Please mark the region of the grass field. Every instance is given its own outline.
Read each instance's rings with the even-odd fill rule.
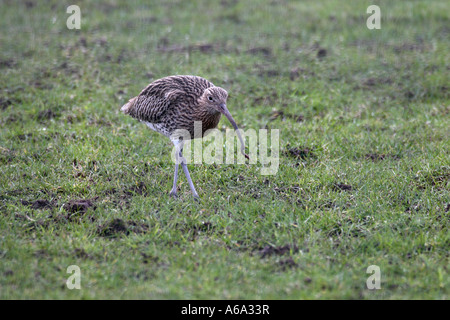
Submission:
[[[29,0],[0,2],[0,299],[445,299],[449,299],[450,123],[449,77],[450,73],[449,1],[239,1],[235,0],[150,2],[122,1],[76,1],[81,10],[81,30],[67,29],[66,2]],[[229,91],[228,108],[242,129],[280,129],[280,163],[277,175],[260,175],[261,164],[189,165],[190,171],[201,199],[194,202],[184,175],[179,175],[179,199],[169,197],[173,173],[170,141],[119,111],[121,106],[154,79],[174,74],[200,75]],[[381,7],[381,30],[368,30],[366,8],[373,3]],[[369,265],[380,266],[381,290],[369,290],[366,285]],[[69,290],[66,285],[71,264],[81,268],[81,290]],[[220,120],[219,129],[232,128],[226,119]]]

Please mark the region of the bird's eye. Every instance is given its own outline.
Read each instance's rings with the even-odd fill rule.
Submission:
[[[210,101],[214,101],[213,100],[212,96],[208,96],[208,100]]]

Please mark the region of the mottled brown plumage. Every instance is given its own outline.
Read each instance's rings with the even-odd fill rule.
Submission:
[[[184,76],[171,76],[156,80],[150,84],[137,96],[131,99],[120,109],[125,113],[147,124],[151,129],[163,134],[171,139],[174,144],[180,148],[179,157],[194,196],[198,197],[188,172],[186,164],[182,157],[182,143],[176,134],[177,130],[183,129],[189,132],[188,138],[184,134],[183,139],[202,138],[207,130],[217,127],[223,113],[233,125],[241,142],[241,152],[248,158],[244,151],[244,143],[234,120],[226,106],[228,95],[226,90],[216,86],[204,78],[186,75]],[[176,195],[176,184],[178,165],[178,161],[175,168],[174,186],[170,194]],[[201,122],[201,135],[196,131],[194,126],[195,122]]]

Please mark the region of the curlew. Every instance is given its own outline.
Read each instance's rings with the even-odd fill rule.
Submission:
[[[177,192],[178,167],[180,163],[187,179],[194,198],[198,198],[198,194],[190,176],[185,159],[182,154],[184,141],[188,139],[202,138],[207,130],[216,128],[221,118],[221,114],[225,115],[235,129],[241,144],[241,151],[248,160],[249,156],[245,152],[245,145],[236,123],[228,110],[226,105],[228,94],[226,90],[216,86],[206,79],[197,76],[185,75],[178,75],[161,78],[151,83],[137,96],[129,100],[120,110],[125,113],[143,122],[151,129],[169,138],[175,146],[175,153],[176,157],[173,184],[170,194],[176,198]],[[201,135],[193,128],[196,122],[201,122]],[[179,130],[190,133],[182,136],[178,135]]]

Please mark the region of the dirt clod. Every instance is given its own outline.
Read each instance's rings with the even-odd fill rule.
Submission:
[[[342,190],[343,191],[352,191],[353,189],[353,187],[351,185],[338,183],[339,184],[334,184],[333,186],[333,190],[338,191]]]
[[[16,63],[13,59],[3,59],[1,60],[0,61],[0,68],[11,68],[15,67]]]
[[[13,103],[10,99],[2,97],[0,97],[0,106],[1,110],[6,110],[6,108],[7,108]]]
[[[14,271],[10,269],[9,269],[5,271],[4,270],[3,274],[6,278],[7,277],[14,275]]]
[[[86,251],[82,248],[75,248],[74,251],[74,255],[78,258],[85,259],[90,258],[90,255],[86,253]]]
[[[304,160],[309,158],[313,158],[316,156],[315,155],[312,149],[305,147],[301,147],[297,148],[295,147],[293,148],[288,148],[284,153],[289,156]]]
[[[35,201],[31,201],[21,200],[22,205],[29,206],[33,209],[51,209],[54,205],[55,204],[47,200],[41,199],[39,199]]]
[[[250,49],[249,49],[244,53],[253,54],[261,54],[265,56],[270,56],[272,55],[272,51],[270,48],[266,47],[255,47]]]
[[[296,67],[291,69],[289,74],[291,82],[292,81],[293,81],[297,79],[298,77],[299,79],[300,73],[300,68]]]
[[[389,158],[396,160],[398,160],[400,157],[397,155],[386,154],[374,153],[369,153],[365,155],[365,159],[375,161],[373,162],[385,160]]]
[[[323,48],[320,48],[317,53],[317,58],[321,59],[327,56],[327,50]]]
[[[195,44],[187,46],[181,45],[177,45],[167,46],[163,43],[158,47],[158,51],[168,53],[180,53],[198,51],[202,53],[210,53],[215,51],[219,51],[218,45],[214,44],[204,43],[206,44]]]
[[[268,256],[277,255],[282,255],[289,254],[292,250],[292,253],[297,253],[299,249],[296,245],[291,246],[293,245],[278,246],[278,247],[267,245],[261,250],[260,251],[261,258],[264,258]]]
[[[294,268],[298,266],[296,262],[294,261],[292,257],[288,257],[287,259],[284,259],[278,262],[278,264],[280,267],[282,271],[288,270],[289,269]]]
[[[81,199],[79,200],[71,200],[68,202],[64,204],[63,208],[70,213],[75,213],[80,212],[84,213],[85,212],[90,208],[96,209],[95,205],[91,200],[87,199]]]
[[[37,116],[38,120],[42,120],[55,118],[57,115],[54,111],[50,109],[45,109],[47,110],[40,111]]]
[[[119,218],[116,218],[104,226],[99,226],[98,230],[98,234],[101,236],[107,237],[111,237],[115,236],[119,234],[124,234],[128,235],[129,233],[128,227],[126,222]]]

